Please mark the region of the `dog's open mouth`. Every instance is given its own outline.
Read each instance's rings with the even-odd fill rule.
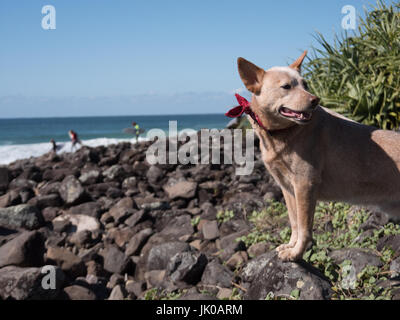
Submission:
[[[279,113],[283,116],[285,117],[294,119],[298,121],[305,122],[311,120],[312,114],[312,112],[301,112],[295,111],[285,107],[280,107],[279,109]]]

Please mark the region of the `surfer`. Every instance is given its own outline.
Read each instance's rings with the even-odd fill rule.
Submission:
[[[77,143],[78,145],[78,142],[81,146],[82,144],[82,142],[80,141],[76,132],[72,130],[71,130],[68,132],[71,140],[72,145],[71,146],[71,152],[75,147]]]
[[[59,145],[58,147],[54,139],[51,139],[50,142],[52,145],[52,152],[55,153],[58,151],[59,147]]]
[[[140,126],[134,121],[133,120],[132,125],[135,131],[136,141],[137,143],[138,141],[138,140],[140,133]]]

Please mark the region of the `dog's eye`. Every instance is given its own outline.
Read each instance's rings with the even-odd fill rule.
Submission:
[[[309,89],[306,81],[303,80],[302,83],[304,88],[307,90]]]
[[[286,84],[280,87],[284,89],[287,90],[291,89],[291,85],[290,84]]]

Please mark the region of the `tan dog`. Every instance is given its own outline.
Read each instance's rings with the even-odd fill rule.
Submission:
[[[252,92],[251,109],[257,115],[266,131],[250,117],[248,117],[259,137],[263,160],[267,168],[282,189],[288,211],[292,231],[290,242],[277,247],[279,258],[285,261],[294,261],[300,259],[312,239],[313,218],[317,200],[342,201],[372,207],[393,216],[400,216],[400,134],[392,131],[381,130],[354,122],[334,112],[319,106],[319,99],[308,92],[306,84],[300,74],[300,68],[307,51],[289,67],[275,67],[266,71],[242,58],[238,58],[238,67],[241,78],[248,90]]]

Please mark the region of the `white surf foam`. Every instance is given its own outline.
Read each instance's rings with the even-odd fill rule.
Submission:
[[[17,160],[30,158],[31,157],[37,157],[47,153],[51,150],[51,143],[37,143],[35,144],[13,145],[4,145],[0,146],[0,165],[6,165],[11,163]],[[106,146],[123,142],[129,142],[134,143],[136,139],[125,139],[103,138],[97,138],[95,139],[87,140],[83,140],[82,142],[84,146],[94,147],[101,146],[101,145]],[[71,142],[61,142],[57,144],[61,147],[57,152],[57,154],[71,152]],[[78,145],[74,150],[75,151],[77,150],[82,146]],[[139,141],[143,141],[147,139],[144,138],[139,138]]]

